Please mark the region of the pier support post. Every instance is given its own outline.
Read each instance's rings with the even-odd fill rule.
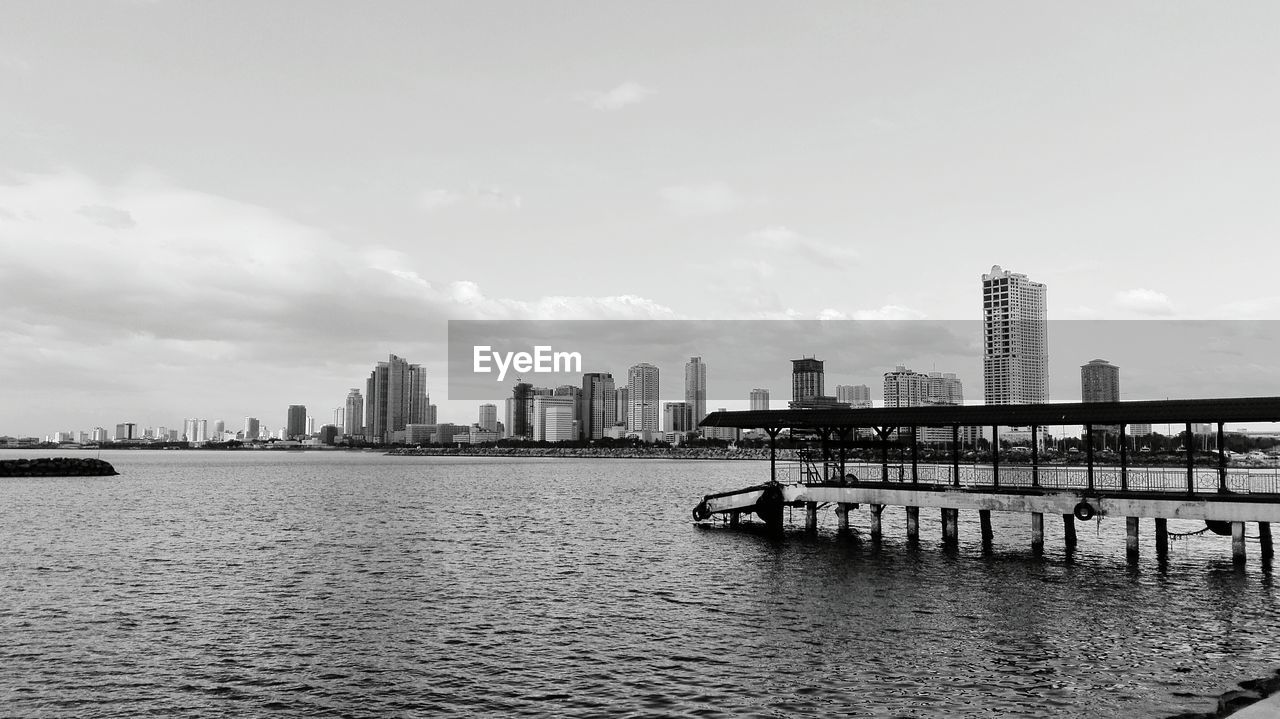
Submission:
[[[836,511],[838,522],[838,531],[842,533],[848,532],[849,528],[849,515],[850,507],[848,503],[841,502],[836,505]]]
[[[870,504],[869,508],[871,512],[871,517],[870,534],[873,541],[879,541],[882,536],[882,531],[881,516],[885,505],[879,504]]]
[[[740,512],[736,511],[730,512],[729,527],[738,527],[740,520]]]
[[[906,506],[907,526],[907,538],[910,543],[918,543],[919,539],[919,507]]]
[[[1126,518],[1126,551],[1127,559],[1131,561],[1136,561],[1139,555],[1139,518],[1131,516]]]
[[[817,502],[806,502],[805,506],[806,510],[806,518],[805,531],[809,533],[816,533],[817,529]]]
[[[1038,555],[1043,552],[1044,538],[1044,528],[1043,513],[1031,512],[1032,538],[1032,547],[1033,553]]]
[[[1167,556],[1169,545],[1167,522],[1167,518],[1155,518],[1156,551],[1158,557],[1163,558]]]
[[[981,527],[981,538],[983,549],[988,551],[992,546],[993,534],[991,522],[991,510],[979,510],[980,525]]]
[[[1068,551],[1075,550],[1077,543],[1077,536],[1075,522],[1075,518],[1073,514],[1063,514],[1064,543],[1065,547]]]
[[[952,508],[942,508],[941,514],[943,529],[943,544],[947,547],[955,547],[958,543],[958,509]]]
[[[1231,522],[1232,542],[1232,549],[1233,561],[1237,564],[1243,564],[1246,560],[1246,552],[1245,541],[1244,522]]]
[[[1273,549],[1270,522],[1259,522],[1258,525],[1260,544],[1260,555],[1264,563],[1269,563],[1273,557]]]

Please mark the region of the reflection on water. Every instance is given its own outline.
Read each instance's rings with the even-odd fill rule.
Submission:
[[[994,514],[995,547],[983,554],[976,518],[962,514],[960,548],[941,551],[939,517],[922,509],[920,547],[907,545],[903,509],[886,509],[883,540],[836,535],[834,514],[825,512],[817,537],[801,534],[802,513],[782,539],[754,529],[698,528],[688,522],[689,509],[704,493],[759,480],[760,463],[593,460],[490,460],[306,454],[121,452],[109,455],[119,478],[0,479],[0,556],[4,602],[0,607],[0,699],[17,715],[252,715],[278,710],[298,715],[609,715],[1154,716],[1212,706],[1212,698],[1239,680],[1274,670],[1276,591],[1254,554],[1243,572],[1231,565],[1229,538],[1202,536],[1175,543],[1164,563],[1155,558],[1147,523],[1141,562],[1125,564],[1123,521],[1080,522],[1078,550],[1063,552],[1060,524],[1047,517],[1045,556],[1032,559],[1028,517]],[[855,528],[869,526],[865,508],[852,516]]]

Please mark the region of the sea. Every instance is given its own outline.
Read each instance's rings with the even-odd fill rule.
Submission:
[[[1079,547],[1068,555],[1057,518],[1046,518],[1046,552],[1032,557],[1028,516],[995,513],[995,546],[983,553],[976,516],[961,513],[959,549],[943,550],[938,512],[922,510],[920,546],[907,545],[903,509],[886,509],[882,541],[870,541],[866,508],[852,514],[853,532],[841,535],[832,511],[823,511],[816,536],[803,533],[803,513],[796,509],[784,534],[693,523],[690,510],[704,495],[766,480],[768,462],[666,460],[400,457],[371,452],[104,451],[119,477],[0,478],[0,717],[799,717],[1155,717],[1213,709],[1216,698],[1241,680],[1271,675],[1280,665],[1279,592],[1252,539],[1244,568],[1232,564],[1229,538],[1203,533],[1176,540],[1166,561],[1155,557],[1150,520],[1144,521],[1142,557],[1126,563],[1122,518],[1078,523]],[[1193,532],[1204,524],[1170,521],[1171,532]],[[47,451],[0,451],[0,458],[49,455]]]

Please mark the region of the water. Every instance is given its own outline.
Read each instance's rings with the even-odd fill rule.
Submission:
[[[103,452],[121,477],[0,479],[0,716],[199,716],[865,716],[869,717],[1098,716],[1152,717],[1212,708],[1214,697],[1242,679],[1270,674],[1279,665],[1276,588],[1258,563],[1256,542],[1243,572],[1231,566],[1229,538],[1203,536],[1176,543],[1165,566],[1156,562],[1146,522],[1143,558],[1135,569],[1124,563],[1123,521],[1079,523],[1080,545],[1073,558],[1064,556],[1058,522],[1046,519],[1046,556],[1031,559],[1027,516],[995,514],[996,551],[982,555],[976,518],[962,514],[960,550],[943,552],[937,512],[921,511],[922,547],[906,547],[902,509],[886,510],[884,542],[838,536],[829,511],[816,538],[792,530],[782,542],[754,532],[691,526],[690,509],[703,494],[761,480],[765,463],[396,457],[373,454],[164,452]],[[855,526],[868,527],[866,511],[854,515]],[[1201,525],[1171,522],[1172,532]]]

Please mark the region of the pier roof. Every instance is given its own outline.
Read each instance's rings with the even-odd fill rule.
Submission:
[[[699,424],[709,427],[762,428],[826,428],[915,426],[921,427],[970,426],[1004,426],[1105,425],[1125,423],[1147,423],[1280,422],[1280,397],[1229,398],[1073,403],[954,406],[940,405],[898,408],[753,410],[749,411],[718,411],[710,414]]]

